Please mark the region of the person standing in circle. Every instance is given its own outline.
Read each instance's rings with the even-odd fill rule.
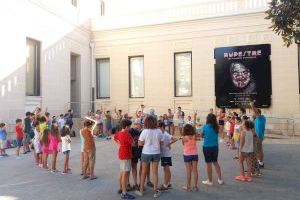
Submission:
[[[221,135],[220,143],[221,141],[221,144],[224,140],[225,135],[224,131],[225,119],[225,115],[226,113],[225,108],[221,108],[219,111],[218,116],[219,132]]]

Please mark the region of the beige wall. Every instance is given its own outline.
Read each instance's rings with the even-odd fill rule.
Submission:
[[[263,111],[270,116],[287,117],[291,117],[299,112],[298,67],[297,48],[295,45],[288,48],[284,47],[281,38],[277,36],[268,28],[270,25],[269,21],[265,20],[263,13],[253,13],[255,14],[235,15],[231,16],[202,19],[182,22],[162,24],[110,30],[97,30],[94,27],[92,34],[92,40],[95,44],[95,58],[104,58],[109,57],[111,70],[110,78],[111,84],[111,98],[108,100],[96,100],[100,103],[104,103],[105,107],[112,109],[115,105],[132,113],[140,103],[144,103],[149,107],[155,107],[160,114],[165,113],[167,108],[173,108],[180,105],[190,114],[195,110],[199,110],[203,116],[207,113],[208,109],[215,107],[214,84],[214,48],[217,47],[241,45],[260,44],[268,43],[271,44],[272,54],[271,58],[272,66],[272,89],[273,91],[271,108]],[[174,52],[192,51],[193,89],[193,97],[178,97],[174,98]],[[145,89],[145,98],[141,99],[132,99],[128,98],[128,56],[133,56],[136,55],[144,55]]]

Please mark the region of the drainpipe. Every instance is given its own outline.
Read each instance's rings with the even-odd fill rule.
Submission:
[[[96,82],[95,78],[96,74],[95,65],[95,44],[92,42],[90,42],[91,56],[91,60],[90,64],[91,62],[90,79],[90,91],[91,89],[90,102],[91,103],[90,106],[92,107],[90,107],[93,112],[94,112],[95,108],[95,101],[94,103],[95,97],[95,90]]]

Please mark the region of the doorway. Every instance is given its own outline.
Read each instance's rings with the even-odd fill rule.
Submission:
[[[80,76],[80,55],[72,53],[71,52],[70,59],[70,76],[71,74],[70,81],[70,109],[74,110],[73,111],[73,115],[76,119],[77,118],[81,116],[81,92],[80,85],[81,87],[80,81],[81,83]]]

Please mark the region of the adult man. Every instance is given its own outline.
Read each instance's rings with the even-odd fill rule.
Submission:
[[[253,102],[250,103],[250,104],[252,108],[253,112],[253,116],[255,117],[254,124],[256,134],[258,138],[257,141],[257,157],[259,164],[259,165],[262,169],[264,167],[263,158],[264,158],[263,147],[262,145],[264,137],[266,120],[265,116],[261,114],[261,110],[256,108]]]
[[[236,91],[244,93],[251,93],[256,92],[256,85],[254,80],[251,75],[250,71],[244,64],[237,62],[233,62],[230,66],[230,74],[233,86],[233,89]]]

